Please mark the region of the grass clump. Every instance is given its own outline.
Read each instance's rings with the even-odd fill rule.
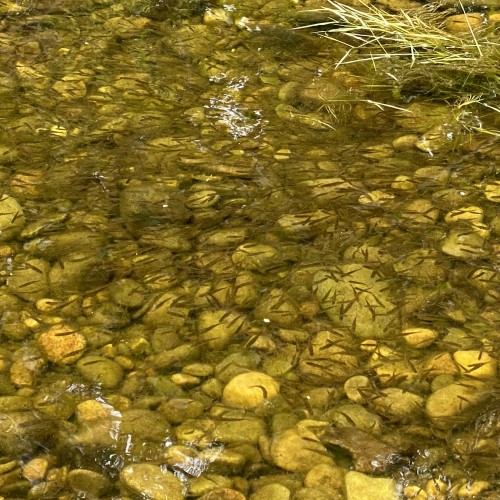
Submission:
[[[486,21],[478,26],[472,26],[464,15],[465,30],[459,33],[446,29],[446,19],[451,15],[450,11],[440,11],[436,4],[397,13],[387,12],[373,5],[363,5],[357,8],[330,0],[327,7],[320,9],[327,20],[313,25],[321,35],[345,46],[347,51],[336,64],[337,67],[351,64],[371,66],[376,78],[375,89],[390,89],[394,96],[408,99],[421,95],[448,102],[453,106],[455,115],[468,131],[478,131],[500,136],[497,124],[500,117],[500,108],[496,102],[500,93],[500,44],[498,35],[499,27],[488,27]],[[476,119],[479,113],[493,124],[493,128],[485,127],[482,120]]]

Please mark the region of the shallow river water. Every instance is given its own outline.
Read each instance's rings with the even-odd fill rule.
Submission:
[[[500,156],[498,136],[461,129],[450,106],[415,95],[403,100],[374,85],[371,65],[335,66],[346,48],[307,29],[294,30],[308,5],[286,0],[252,0],[216,5],[185,1],[152,3],[142,0],[21,1],[0,3],[0,497],[8,499],[183,499],[323,500],[499,498],[500,393],[497,370],[500,281],[498,272],[500,183],[496,179]]]

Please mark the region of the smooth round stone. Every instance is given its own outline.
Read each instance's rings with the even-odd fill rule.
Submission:
[[[335,224],[337,220],[337,216],[334,212],[330,212],[325,210],[316,210],[318,211],[296,214],[286,214],[278,218],[277,223],[278,227],[288,236],[298,238],[304,238],[313,236],[326,227]]]
[[[494,488],[493,484],[486,481],[473,481],[465,483],[458,491],[458,498],[462,500],[469,499],[476,499],[480,498],[484,493],[486,499],[487,497],[486,493]]]
[[[53,326],[48,330],[40,334],[37,340],[38,345],[49,361],[58,364],[66,365],[71,364],[78,360],[82,355],[87,344],[85,337],[68,326],[63,324],[59,324]]]
[[[346,500],[396,500],[400,498],[396,481],[389,478],[376,478],[354,471],[350,471],[346,473],[345,482]]]
[[[369,411],[360,405],[354,404],[342,404],[327,412],[324,416],[338,428],[354,427],[372,434],[380,434],[382,431],[382,419],[377,415]]]
[[[245,228],[227,228],[207,233],[203,234],[199,239],[200,245],[212,245],[221,248],[229,248],[234,247],[242,243],[247,237],[249,231]]]
[[[373,268],[360,264],[346,264],[344,265],[315,273],[313,280],[313,290],[323,310],[335,326],[345,327],[356,336],[362,339],[378,339],[388,337],[399,325],[399,317],[396,305],[391,299],[389,292],[390,286],[389,281],[373,273]]]
[[[239,491],[231,488],[218,487],[206,493],[199,497],[199,500],[246,500],[247,497]],[[218,476],[214,477],[207,477],[209,484],[206,486],[210,486],[214,484],[221,484],[225,476]]]
[[[79,373],[87,380],[106,389],[116,389],[120,384],[123,377],[123,369],[118,363],[106,358],[98,356],[86,356],[78,361],[76,366]]]
[[[418,327],[413,328],[407,328],[402,331],[402,335],[406,343],[410,346],[417,349],[421,349],[427,347],[433,343],[438,337],[438,333],[431,329],[424,328]]]
[[[106,477],[94,471],[85,469],[73,469],[68,474],[67,480],[71,488],[76,492],[85,496],[89,496],[99,498],[107,494],[112,487],[112,482]]]
[[[412,191],[416,189],[416,183],[408,176],[402,175],[398,175],[391,184],[391,188],[401,191]]]
[[[433,224],[436,222],[439,215],[439,209],[433,205],[432,201],[425,199],[417,199],[409,202],[404,206],[400,216],[410,225],[422,225]]]
[[[477,29],[481,27],[485,22],[485,18],[479,13],[467,13],[465,14],[459,14],[448,16],[445,21],[445,26],[448,31],[453,32],[461,32],[470,33],[471,29]]]
[[[298,353],[298,349],[296,345],[292,344],[282,346],[275,352],[265,358],[262,365],[266,373],[272,376],[281,376],[293,370],[295,366]]]
[[[35,458],[27,462],[23,468],[22,475],[32,483],[36,483],[42,481],[45,477],[50,465],[49,461],[45,458]]]
[[[332,496],[329,494],[324,492],[319,489],[315,488],[310,488],[304,487],[295,492],[293,499],[296,500],[340,500],[339,494]]]
[[[125,486],[135,494],[152,500],[185,500],[183,485],[179,479],[171,472],[165,468],[160,466],[146,463],[140,463],[127,466],[120,471],[120,480]]]
[[[114,408],[110,405],[101,401],[92,399],[83,401],[77,405],[76,410],[76,420],[79,425],[83,424],[87,424],[90,422],[101,419],[107,419],[111,417],[113,412],[114,412]]]
[[[289,500],[291,497],[291,493],[289,489],[282,485],[278,483],[273,483],[266,485],[259,488],[253,493],[250,496],[250,500]]]
[[[164,292],[149,304],[149,308],[143,317],[143,322],[147,325],[153,327],[164,326],[168,326],[172,328],[178,328],[183,326],[189,314],[189,309],[183,305],[183,302],[181,297],[171,292]]]
[[[446,279],[447,265],[443,264],[439,258],[440,254],[436,251],[428,249],[418,249],[403,256],[393,263],[393,268],[398,274],[412,279],[421,283],[438,282]]]
[[[484,244],[489,234],[486,226],[482,224],[477,223],[466,227],[453,227],[443,241],[441,245],[442,252],[453,257],[466,260],[469,259],[476,259],[485,256]]]
[[[279,255],[279,251],[272,246],[258,243],[249,242],[239,246],[232,255],[232,262],[237,265],[239,265],[242,269],[251,270],[264,271],[275,264]]]
[[[250,271],[243,271],[238,273],[235,279],[233,289],[233,299],[236,306],[243,308],[248,308],[253,307],[255,303],[260,296],[260,289],[253,275]]]
[[[186,365],[182,369],[182,373],[188,374],[197,377],[208,377],[214,374],[214,368],[212,365],[204,363],[194,363]]]
[[[49,274],[49,280],[52,291],[57,297],[62,297],[83,292],[108,284],[109,273],[104,268],[104,261],[102,256],[97,253],[83,251],[63,256],[60,261],[55,263]]]
[[[445,186],[449,180],[450,174],[449,169],[443,167],[435,166],[428,167],[424,167],[417,169],[414,173],[414,179],[424,186],[426,187],[431,186],[435,187],[440,186]]]
[[[488,379],[495,378],[497,373],[497,360],[488,353],[480,350],[462,350],[454,352],[453,357],[459,368],[461,374],[469,376],[475,379]]]
[[[23,246],[24,250],[34,255],[48,259],[58,259],[66,255],[80,251],[83,247],[88,252],[92,250],[99,250],[105,247],[109,239],[109,236],[100,231],[69,231],[62,233],[50,233],[28,241]],[[26,228],[23,233],[27,232]]]
[[[211,207],[219,202],[221,198],[217,191],[206,189],[208,190],[203,190],[197,191],[188,196],[186,200],[186,204],[188,208],[195,209],[202,209]]]
[[[344,390],[348,399],[356,403],[362,403],[371,398],[374,394],[375,390],[369,378],[365,376],[361,375],[355,375],[347,380],[344,385]]]
[[[143,443],[144,441],[163,442],[169,437],[170,431],[170,425],[165,417],[158,412],[146,409],[137,408],[128,410],[122,412],[122,418],[119,430],[120,434],[127,434],[129,440]]]
[[[334,461],[325,448],[318,440],[317,436],[312,432],[305,429],[289,429],[280,434],[273,439],[270,450],[271,458],[275,465],[289,472],[306,473],[316,466],[320,464],[334,465]]]
[[[322,331],[317,334],[303,351],[300,358],[299,367],[300,372],[305,375],[326,384],[345,381],[349,377],[357,372],[359,368],[358,357],[355,353],[350,352],[345,346],[346,343],[343,335],[336,332]]]
[[[264,401],[272,399],[279,393],[280,387],[279,383],[273,378],[265,373],[254,371],[242,373],[232,378],[225,386],[222,398],[225,405],[246,408],[255,408]]]
[[[437,390],[428,397],[425,408],[426,414],[433,424],[442,429],[447,429],[452,428],[458,424],[462,424],[468,421],[471,417],[468,410],[486,399],[490,393],[491,389],[483,383],[468,378],[466,381],[456,381]]]
[[[228,445],[240,444],[243,443],[256,445],[261,437],[266,434],[266,425],[264,421],[260,419],[250,417],[250,416],[238,418],[235,415],[234,420],[228,417],[228,420],[222,419],[218,421],[213,433],[213,438],[218,442]]]
[[[142,285],[136,281],[128,278],[124,278],[111,284],[108,289],[111,299],[116,304],[124,307],[133,308],[137,308],[142,306],[145,299],[146,291]]]
[[[306,487],[315,489],[327,494],[329,499],[339,499],[343,497],[345,470],[340,467],[332,466],[325,464],[321,464],[312,468],[307,474],[304,480],[304,484]]]
[[[49,292],[49,282],[48,278],[50,269],[50,265],[47,261],[40,259],[31,259],[16,266],[10,275],[7,279],[7,290],[11,293],[25,300],[34,301],[41,299],[47,296]]]
[[[484,212],[482,208],[478,206],[465,206],[453,210],[446,213],[444,217],[444,221],[449,224],[460,222],[473,222],[482,223],[484,216]]]
[[[379,391],[378,396],[372,403],[376,411],[381,414],[396,421],[412,421],[418,415],[422,413],[422,409],[424,404],[424,400],[421,396],[396,388],[389,388]]]
[[[23,229],[25,222],[25,217],[21,206],[16,199],[8,195],[4,194],[0,196],[0,241],[6,241],[16,237]]]
[[[232,338],[244,330],[247,324],[246,316],[225,310],[218,310],[214,311],[208,310],[204,310],[199,315],[197,323],[197,329],[201,342],[210,349],[219,349],[224,347],[231,342]]]
[[[181,423],[186,420],[200,417],[203,413],[205,408],[203,403],[195,400],[183,398],[172,398],[164,402],[158,407],[158,412],[162,414],[169,422],[176,424]]]
[[[262,320],[263,322],[277,325],[281,327],[289,327],[297,324],[300,316],[299,311],[297,306],[287,293],[280,289],[272,289],[265,295],[255,308],[254,313],[255,317]]]
[[[358,182],[347,181],[341,178],[326,178],[322,179],[308,180],[299,183],[298,187],[309,191],[314,203],[319,207],[331,208],[332,203],[338,202],[342,203],[355,202],[359,196],[363,189],[363,185]]]
[[[494,184],[487,184],[484,188],[484,192],[485,198],[489,201],[497,203],[500,203],[500,181],[498,181]]]

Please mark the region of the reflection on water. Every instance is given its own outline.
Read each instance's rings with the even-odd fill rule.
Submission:
[[[332,61],[343,51],[330,41],[290,29],[301,6],[286,2],[245,2],[206,9],[199,3],[102,2],[7,2],[0,6],[1,194],[0,201],[1,316],[0,379],[0,494],[7,498],[199,498],[213,491],[217,498],[363,499],[366,491],[381,498],[493,498],[498,494],[498,391],[497,378],[499,187],[495,177],[500,152],[497,139],[459,130],[447,106],[420,98],[411,103],[395,102],[367,87],[370,71],[335,69]]]

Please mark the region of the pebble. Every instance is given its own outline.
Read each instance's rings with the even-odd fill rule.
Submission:
[[[25,464],[23,468],[22,475],[31,482],[33,483],[42,481],[45,477],[49,468],[50,464],[48,458],[34,458]]]
[[[83,354],[87,344],[85,337],[69,326],[63,324],[59,324],[53,326],[48,330],[40,334],[37,340],[38,345],[48,360],[54,363],[64,365],[74,364]]]
[[[484,188],[484,195],[487,200],[496,203],[500,203],[500,181],[495,182],[497,183],[491,184],[487,184]]]
[[[484,213],[482,207],[472,206],[463,206],[448,212],[444,215],[444,220],[447,224],[451,224],[460,222],[483,223]]]
[[[331,499],[342,498],[344,489],[345,470],[340,467],[324,464],[320,464],[310,469],[304,479],[304,486],[326,494]]]
[[[448,16],[445,21],[445,26],[447,30],[451,32],[470,33],[471,29],[477,29],[485,24],[485,18],[479,13],[467,13],[465,14],[459,14]]]
[[[313,279],[313,290],[322,308],[334,325],[345,327],[357,337],[364,339],[377,339],[387,337],[398,327],[399,319],[396,305],[391,300],[389,293],[390,283],[379,275],[375,275],[370,267],[360,264],[345,264],[340,266],[317,272]]]
[[[373,399],[371,403],[376,411],[378,413],[399,422],[409,422],[414,420],[417,416],[421,414],[424,404],[424,399],[419,395],[397,388],[387,388],[379,391],[377,397]]]
[[[431,345],[438,337],[438,333],[431,329],[419,327],[413,328],[405,328],[401,333],[406,343],[410,346],[417,349],[422,349],[427,347]]]
[[[375,390],[369,378],[363,375],[356,375],[349,378],[344,384],[344,390],[348,399],[356,403],[362,403],[366,402],[366,400],[371,398],[375,394]]]
[[[428,398],[425,405],[425,410],[428,417],[434,425],[441,429],[451,429],[457,425],[467,422],[468,418],[468,410],[475,405],[484,400],[488,397],[488,388],[484,383],[470,379],[453,382],[439,389],[432,393]]]
[[[157,465],[146,463],[138,463],[125,466],[120,473],[120,480],[133,494],[153,500],[164,500],[167,498],[170,500],[182,500],[185,498],[183,484],[174,474],[163,467]]]
[[[250,495],[249,500],[289,500],[292,498],[290,490],[286,487],[278,483],[272,483],[258,488],[255,492]]]
[[[213,432],[213,436],[217,441],[227,445],[246,444],[250,444],[257,445],[260,438],[266,434],[266,424],[262,419],[235,413],[225,413],[223,417],[217,422],[217,425]]]
[[[22,207],[16,199],[6,194],[0,195],[0,241],[7,241],[14,238],[20,234],[25,224],[25,218]]]
[[[121,366],[112,360],[103,357],[95,356],[85,356],[78,361],[76,365],[77,371],[87,380],[106,389],[114,389],[118,387],[122,381],[123,375],[123,370]]]
[[[228,488],[217,487],[199,497],[199,500],[246,500],[247,497],[242,493],[234,489]],[[214,477],[212,478],[208,477],[211,484],[221,484],[223,478]],[[193,493],[193,491],[190,492]]]
[[[57,262],[53,266],[49,274],[49,279],[51,290],[56,297],[66,297],[69,295],[88,291],[108,284],[109,273],[105,271],[103,256],[97,253],[82,251],[65,255]]]
[[[49,277],[50,265],[47,261],[40,259],[30,259],[15,266],[7,280],[7,290],[13,294],[25,300],[32,301],[36,301],[45,297],[49,294]]]
[[[228,345],[235,336],[245,330],[247,323],[246,316],[226,310],[202,310],[197,321],[197,329],[200,341],[210,350],[220,349]]]
[[[299,366],[300,373],[326,384],[331,384],[337,382],[342,382],[357,372],[359,368],[358,357],[356,353],[349,349],[344,334],[339,332],[321,331],[313,337],[309,345],[303,351],[300,357]]]
[[[221,229],[203,234],[199,239],[200,245],[212,245],[221,248],[231,248],[242,244],[248,235],[248,230],[245,228],[239,228],[231,228]]]
[[[453,357],[459,368],[460,374],[476,379],[495,379],[497,372],[497,360],[491,356],[488,352],[476,350],[461,350],[454,353]]]
[[[77,468],[70,471],[68,474],[67,480],[69,485],[78,495],[99,498],[105,496],[112,488],[113,484],[111,480],[98,472],[82,468]]]
[[[453,227],[449,232],[441,244],[441,248],[442,252],[453,257],[464,260],[481,258],[486,255],[486,251],[484,247],[486,241],[489,236],[489,229],[483,224],[479,223],[475,223],[462,227]]]
[[[271,459],[275,465],[289,472],[300,473],[307,473],[314,467],[320,464],[325,464],[331,466],[335,466],[333,458],[319,441],[316,435],[311,431],[304,428],[300,429],[295,428],[287,430],[273,438],[270,449]]]
[[[415,225],[422,225],[435,224],[439,215],[439,209],[433,205],[432,201],[425,199],[416,199],[405,204],[401,213],[401,217],[406,220],[407,224],[411,227]]]
[[[274,288],[264,295],[256,306],[254,312],[255,317],[263,321],[264,323],[286,328],[295,325],[299,319],[299,310],[296,304],[286,292],[280,289]]]
[[[350,471],[346,473],[345,482],[346,500],[398,500],[400,497],[395,480],[388,478],[376,478],[354,471]]]
[[[382,419],[376,414],[369,411],[363,406],[356,404],[340,404],[339,406],[325,413],[324,417],[330,421],[338,428],[354,427],[372,434],[381,434],[382,430]]]
[[[118,305],[130,308],[136,308],[140,307],[144,304],[146,293],[145,288],[135,280],[127,278],[124,278],[114,282],[109,286],[108,291],[113,302]]]
[[[157,411],[160,413],[171,423],[178,424],[188,419],[197,418],[201,416],[205,410],[205,406],[202,402],[191,399],[183,398],[172,398],[160,404]]]
[[[248,242],[238,246],[232,255],[232,262],[243,269],[248,270],[264,271],[276,264],[280,252],[272,246],[259,243]]]
[[[280,387],[279,383],[273,378],[265,373],[254,371],[249,371],[233,377],[224,387],[222,398],[225,405],[251,409],[256,407],[265,401],[269,401],[279,393]]]

